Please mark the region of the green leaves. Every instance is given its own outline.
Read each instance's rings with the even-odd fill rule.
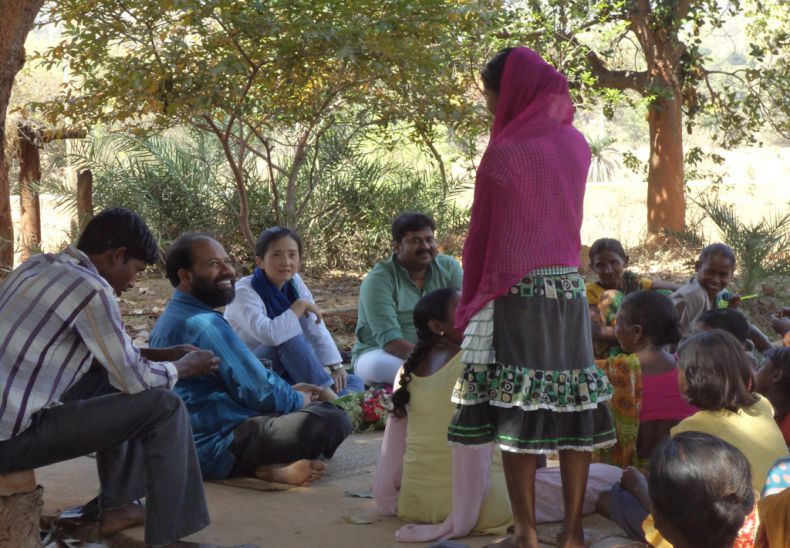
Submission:
[[[140,0],[132,4],[115,0],[98,3],[86,0],[64,0],[49,7],[48,20],[63,24],[64,40],[44,55],[46,64],[67,61],[78,78],[70,85],[68,103],[46,105],[56,116],[155,127],[170,125],[172,117],[189,122],[198,106],[203,113],[216,118],[218,113],[231,113],[246,120],[266,109],[267,130],[312,123],[339,102],[382,110],[390,121],[396,113],[402,120],[424,101],[462,101],[474,73],[458,63],[478,65],[488,52],[480,49],[468,60],[454,55],[494,30],[496,2],[464,0],[396,1],[383,3],[370,0],[301,2],[238,2],[234,0],[168,1]],[[418,113],[433,116],[424,122],[448,118],[440,108]],[[87,96],[100,97],[102,101],[88,100]]]
[[[717,197],[700,197],[697,203],[719,229],[725,243],[732,247],[738,259],[738,291],[743,294],[753,294],[760,284],[772,276],[790,276],[790,213],[769,215],[753,223],[740,221],[735,205],[721,202]]]

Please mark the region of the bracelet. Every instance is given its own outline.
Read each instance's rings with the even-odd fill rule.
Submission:
[[[334,372],[335,371],[342,369],[343,369],[343,365],[344,364],[341,363],[337,364],[329,365],[330,370]]]

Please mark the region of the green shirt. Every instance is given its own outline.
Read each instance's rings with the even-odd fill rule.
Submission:
[[[417,303],[422,296],[435,290],[446,287],[461,287],[462,279],[462,269],[453,257],[438,254],[428,268],[423,289],[418,288],[409,276],[408,271],[399,264],[393,254],[389,259],[376,264],[363,281],[360,290],[357,327],[355,332],[356,340],[352,353],[352,364],[367,351],[384,347],[388,342],[401,338],[413,343],[417,342],[417,336],[413,321],[413,312]]]

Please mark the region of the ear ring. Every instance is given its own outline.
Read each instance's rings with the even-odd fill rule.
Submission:
[[[444,330],[443,332],[442,330],[440,333],[440,336],[444,336],[445,334]]]

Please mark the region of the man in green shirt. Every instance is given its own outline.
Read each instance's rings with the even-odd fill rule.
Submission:
[[[437,289],[447,287],[461,287],[462,271],[456,260],[449,256],[438,254],[438,247],[434,237],[435,223],[430,217],[421,213],[403,213],[393,221],[392,230],[394,252],[390,258],[375,265],[363,281],[360,290],[357,327],[355,332],[357,340],[352,353],[352,361],[356,373],[366,384],[381,383],[393,383],[398,370],[418,339],[412,318],[414,309],[421,296]]]

